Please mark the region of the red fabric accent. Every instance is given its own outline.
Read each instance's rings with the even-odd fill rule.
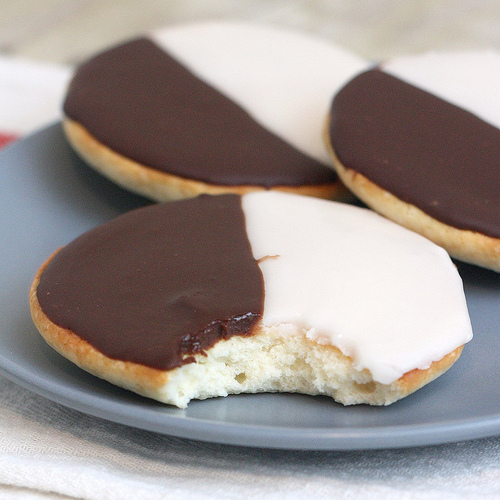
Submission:
[[[17,139],[19,137],[18,136],[14,134],[4,133],[0,132],[0,148],[1,148],[7,144]]]

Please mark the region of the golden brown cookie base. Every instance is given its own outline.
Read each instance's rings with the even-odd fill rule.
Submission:
[[[191,179],[184,178],[159,171],[134,161],[112,150],[93,137],[83,126],[66,117],[63,121],[63,128],[68,140],[77,153],[91,166],[97,171],[115,183],[126,189],[159,202],[175,200],[197,196],[204,193],[214,195],[231,193],[244,194],[254,191],[268,190],[263,187],[248,185],[233,186],[217,185]],[[270,189],[274,190],[340,201],[351,198],[351,194],[339,180],[337,182],[319,185],[285,186],[280,186]]]
[[[281,334],[278,327],[260,328],[253,336],[234,336],[227,340],[221,340],[205,353],[196,356],[196,361],[168,371],[164,371],[133,363],[109,358],[72,332],[53,323],[41,309],[37,296],[37,287],[41,276],[52,257],[37,272],[30,293],[30,304],[33,321],[41,334],[50,346],[81,368],[116,385],[153,399],[184,408],[191,399],[202,399],[240,393],[277,392],[296,392],[313,395],[327,395],[346,405],[357,404],[388,405],[410,394],[433,380],[450,368],[459,357],[463,346],[456,349],[424,370],[416,369],[409,372],[391,384],[385,385],[374,381],[368,370],[356,371],[350,358],[342,354],[338,348],[330,345],[321,345],[301,335],[290,336]]]
[[[345,167],[337,156],[330,143],[327,126],[325,134],[327,146],[333,161],[334,167],[339,177],[349,190],[367,205],[375,211],[399,224],[424,236],[445,249],[452,256],[459,260],[481,266],[495,271],[500,272],[500,240],[474,231],[458,229],[443,223],[428,215],[415,206],[404,202],[389,192],[380,187],[356,171]]]

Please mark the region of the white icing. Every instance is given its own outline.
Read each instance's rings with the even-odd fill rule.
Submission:
[[[368,369],[376,381],[388,384],[415,368],[423,369],[471,339],[472,332],[461,278],[446,252],[428,240],[368,210],[345,204],[288,194],[264,192],[245,195],[242,201],[249,239],[256,260],[275,255],[260,262],[265,284],[265,299],[263,321],[266,326],[285,324],[284,332],[300,330],[319,343],[336,345],[344,354],[352,357],[357,369]]]
[[[301,151],[326,164],[331,162],[323,142],[323,129],[333,95],[356,74],[367,68],[367,62],[327,42],[302,34],[273,27],[235,22],[204,22],[175,27],[152,33],[151,38],[201,79],[214,87],[247,111],[256,121]]]
[[[474,114],[490,124],[500,128],[500,101],[499,97],[500,79],[500,52],[490,51],[478,51],[447,53],[426,53],[421,55],[401,57],[387,62],[382,65],[383,70],[411,84],[429,92]]]

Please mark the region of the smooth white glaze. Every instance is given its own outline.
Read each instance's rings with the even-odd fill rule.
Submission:
[[[387,384],[416,368],[424,369],[472,338],[472,332],[461,278],[446,252],[428,240],[368,210],[345,204],[288,194],[263,192],[244,195],[242,201],[249,239],[256,259],[263,259],[260,263],[265,283],[264,326],[282,325],[284,334],[307,332],[308,337],[320,343],[336,345],[344,354],[352,357],[357,370],[368,369],[376,381]]]
[[[484,51],[452,52],[433,52],[397,58],[383,64],[382,69],[386,72],[433,94],[474,114],[490,124],[500,128],[500,100],[499,96],[500,82],[500,53],[492,50]]]
[[[151,34],[152,39],[202,80],[211,85],[243,108],[259,123],[301,151],[326,164],[331,163],[323,142],[322,133],[333,95],[355,75],[368,67],[366,61],[334,45],[313,37],[280,28],[246,23],[221,21],[196,23],[165,29]]]

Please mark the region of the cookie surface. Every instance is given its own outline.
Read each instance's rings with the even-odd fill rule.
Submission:
[[[389,404],[414,391],[449,369],[472,334],[460,277],[445,251],[418,235],[362,208],[295,195],[265,192],[245,195],[206,196],[143,208],[124,215],[85,234],[55,254],[40,268],[30,294],[33,320],[48,343],[77,365],[111,382],[160,401],[185,407],[189,400],[245,392],[282,391],[329,395],[341,403]]]
[[[424,235],[445,248],[456,258],[500,272],[500,172],[498,160],[500,156],[500,109],[492,100],[491,90],[500,77],[500,55],[488,52],[464,54],[431,54],[394,61],[358,75],[337,93],[332,105],[326,137],[329,144],[336,171],[350,189],[370,207],[401,224]],[[471,66],[478,71],[468,79],[457,77],[470,73]]]
[[[364,61],[324,42],[285,30],[248,24],[219,22],[196,24],[170,28],[130,41],[99,54],[78,68],[68,89],[64,105],[66,134],[74,148],[96,169],[122,186],[159,201],[194,196],[201,193],[246,192],[254,190],[277,189],[328,198],[341,198],[347,192],[329,167],[330,160],[322,140],[322,125],[332,94],[332,86],[340,86],[365,65]]]

